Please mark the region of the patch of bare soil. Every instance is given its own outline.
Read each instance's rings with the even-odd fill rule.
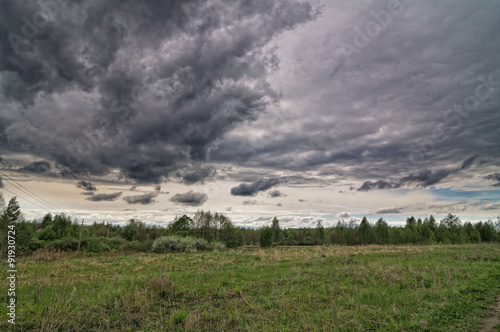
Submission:
[[[495,331],[495,326],[500,323],[500,296],[492,306],[491,309],[491,316],[484,318],[482,321],[480,332],[486,332]]]

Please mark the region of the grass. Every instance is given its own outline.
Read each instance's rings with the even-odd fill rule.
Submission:
[[[35,258],[23,258],[18,263],[18,301],[16,330],[65,331],[332,331],[426,331],[476,331],[489,306],[500,293],[500,247],[496,245],[458,245],[454,246],[376,246],[354,247],[287,247],[262,250],[246,248],[221,252],[201,252],[181,254],[139,254],[79,257],[75,255],[52,259],[51,255],[39,255]],[[7,291],[0,293],[0,331],[8,327],[6,313]],[[6,290],[7,280],[2,277],[0,284],[2,290]],[[4,263],[0,268],[8,270]]]

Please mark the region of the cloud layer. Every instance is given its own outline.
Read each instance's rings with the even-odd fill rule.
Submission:
[[[0,130],[5,131],[10,147],[52,159],[72,173],[102,175],[119,168],[125,176],[139,181],[158,182],[161,177],[188,166],[193,161],[205,161],[209,148],[226,133],[245,121],[252,121],[278,100],[280,95],[267,83],[267,76],[275,67],[276,59],[265,46],[276,36],[301,24],[313,21],[319,12],[307,2],[282,0],[253,5],[244,1],[232,2],[230,6],[222,2],[215,3],[203,1],[129,1],[108,0],[97,3],[74,2],[43,8],[31,1],[6,3],[0,14],[0,102],[3,110],[0,114]],[[196,182],[209,174],[186,173],[183,177],[186,183]],[[38,27],[24,23],[23,18],[38,17]]]

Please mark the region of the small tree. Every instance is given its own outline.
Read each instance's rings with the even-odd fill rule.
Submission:
[[[273,243],[274,237],[274,232],[272,228],[268,226],[265,226],[261,228],[259,243],[260,242],[260,247],[271,247]]]
[[[274,242],[276,242],[278,244],[282,244],[284,239],[282,231],[280,227],[278,218],[276,217],[274,217],[272,221],[272,223],[271,227],[273,231],[273,236]]]
[[[359,228],[359,232],[361,244],[368,244],[372,242],[372,228],[366,217],[364,217],[361,222]]]
[[[186,236],[188,235],[191,228],[190,226],[192,222],[191,218],[185,215],[181,216],[183,217],[178,217],[168,226],[168,230],[170,234],[175,235]]]
[[[7,207],[4,211],[5,217],[7,218],[7,222],[11,223],[16,222],[19,220],[20,216],[21,213],[19,203],[18,205],[17,199],[16,197],[12,197],[9,202]]]
[[[4,208],[0,215],[0,258],[6,253],[7,245],[7,240],[8,228],[9,224],[19,221],[21,213],[19,205],[16,197],[12,197],[9,202],[6,208]],[[0,204],[4,205],[3,199],[3,195],[0,200]]]

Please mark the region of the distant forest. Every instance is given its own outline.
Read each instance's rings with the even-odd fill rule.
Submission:
[[[13,196],[6,206],[1,196],[0,207],[1,256],[5,255],[7,248],[7,233],[9,225],[15,225],[16,235],[16,251],[18,255],[28,255],[39,249],[63,251],[110,252],[120,251],[159,252],[220,249],[224,247],[233,248],[245,245],[258,245],[262,247],[270,247],[279,245],[294,246],[323,245],[410,244],[458,244],[500,241],[500,216],[495,222],[491,221],[473,223],[461,221],[457,216],[450,214],[438,222],[431,216],[423,220],[412,217],[408,218],[404,227],[390,226],[382,217],[374,224],[370,224],[365,216],[359,224],[340,221],[333,227],[324,227],[319,221],[315,227],[303,228],[281,228],[278,217],[274,217],[270,225],[257,229],[236,227],[228,217],[222,214],[199,210],[192,218],[185,215],[176,218],[166,227],[146,225],[144,222],[132,219],[124,226],[114,225],[108,222],[95,222],[91,225],[83,225],[75,218],[62,214],[46,214],[41,221],[28,221],[23,219],[17,199]]]

